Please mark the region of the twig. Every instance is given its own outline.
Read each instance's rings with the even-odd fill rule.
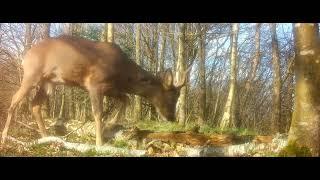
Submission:
[[[74,143],[68,142],[63,139],[56,137],[50,136],[52,137],[46,137],[36,140],[32,142],[23,142],[14,138],[10,136],[7,136],[7,140],[8,139],[16,143],[27,147],[31,147],[35,145],[44,144],[54,143],[58,143],[62,144],[63,147],[70,150],[75,150],[84,153],[89,151],[94,150],[100,153],[121,154],[123,154],[127,156],[138,157],[143,156],[147,153],[146,152],[145,150],[131,150],[123,148],[119,148],[108,145],[98,146],[88,144]]]
[[[22,122],[16,120],[16,122],[28,128],[29,129],[36,131],[40,133],[40,131],[39,130],[32,127]]]
[[[7,136],[7,139],[12,141],[18,144],[25,146],[28,144],[26,143],[21,141],[16,139],[16,138],[9,136]]]
[[[67,137],[71,134],[77,131],[83,127],[88,121],[87,119],[84,123],[81,123],[83,124],[76,129],[63,136],[63,137]]]

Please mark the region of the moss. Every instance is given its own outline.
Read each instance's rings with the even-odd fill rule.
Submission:
[[[125,148],[129,146],[128,142],[124,140],[115,140],[113,143],[114,146],[120,148]]]
[[[90,150],[82,154],[82,156],[86,156],[90,157],[99,155],[100,154],[96,151],[94,150]]]
[[[308,147],[300,146],[297,143],[293,142],[294,143],[290,143],[280,151],[279,156],[280,157],[308,157],[312,156],[310,149]]]
[[[141,129],[145,130],[149,130],[159,132],[164,132],[185,131],[189,131],[198,125],[195,123],[188,123],[188,124],[184,126],[179,124],[175,122],[167,122],[147,121],[140,121],[137,126]],[[199,132],[199,133],[208,134],[232,134],[241,136],[246,135],[256,135],[256,132],[253,131],[248,129],[242,128],[231,128],[223,130],[222,129],[205,124],[200,127]]]
[[[280,154],[270,151],[265,153],[264,152],[263,157],[278,157],[279,155]]]
[[[67,138],[66,140],[72,142],[84,143],[95,144],[95,137],[90,135],[84,135],[86,134],[80,135],[78,135],[74,133],[75,134],[70,134]]]
[[[257,134],[253,131],[248,129],[242,128],[230,128],[223,130],[219,128],[213,127],[206,125],[205,125],[201,127],[199,131],[200,133],[209,134],[232,134],[240,136],[252,135],[256,135]]]
[[[145,130],[150,130],[160,132],[165,132],[180,131],[184,131],[185,129],[185,127],[174,122],[165,122],[147,121],[140,121],[137,126],[138,126],[138,128]]]
[[[49,147],[47,146],[49,145],[41,144],[40,145],[36,145],[32,146],[29,150],[31,153],[32,154],[35,156],[50,156],[53,152],[53,150]]]

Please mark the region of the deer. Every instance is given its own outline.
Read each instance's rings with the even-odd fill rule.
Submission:
[[[95,123],[95,134],[96,146],[103,146],[102,132],[103,126],[102,121],[103,99],[105,96],[115,98],[120,102],[120,106],[116,116],[108,123],[113,124],[117,123],[120,118],[124,114],[129,100],[128,95],[136,95],[144,98],[152,104],[155,108],[160,117],[167,121],[174,121],[177,101],[180,95],[180,90],[186,83],[187,73],[191,70],[191,66],[182,74],[179,81],[174,81],[173,73],[170,67],[163,72],[160,72],[155,75],[145,70],[126,55],[117,44],[95,41],[68,35],[61,35],[56,37],[51,37],[44,39],[31,47],[25,54],[22,62],[22,66],[24,71],[22,81],[20,87],[17,92],[13,95],[9,109],[4,129],[3,129],[1,142],[5,143],[11,120],[18,104],[33,88],[37,88],[36,94],[32,101],[32,114],[37,123],[41,137],[46,137],[48,134],[41,113],[41,107],[45,100],[50,94],[56,85],[63,85],[81,88],[87,91],[90,99],[92,111]]]

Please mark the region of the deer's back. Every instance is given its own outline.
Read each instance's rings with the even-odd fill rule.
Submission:
[[[37,71],[42,73],[43,77],[58,83],[66,83],[66,82],[83,85],[84,81],[89,75],[100,79],[101,81],[117,75],[125,65],[126,61],[126,56],[117,45],[108,43],[97,42],[75,37],[67,36],[61,36],[59,37],[46,39],[32,47],[26,55],[23,65],[25,72]]]

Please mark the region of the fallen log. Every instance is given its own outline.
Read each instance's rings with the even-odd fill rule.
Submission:
[[[14,138],[10,137],[9,136],[8,140],[12,140],[14,142],[24,146],[31,147],[36,145],[45,144],[58,143],[63,147],[66,149],[79,151],[79,152],[83,153],[94,150],[99,153],[122,154],[121,155],[133,157],[138,157],[143,156],[147,153],[146,152],[145,150],[131,150],[123,148],[119,148],[108,145],[104,145],[99,147],[94,145],[87,144],[75,143],[68,142],[58,137],[57,137],[49,136],[51,137],[46,137],[36,140],[32,142],[23,142]]]
[[[179,131],[175,132],[155,132],[148,130],[142,130],[138,128],[134,128],[132,129],[127,131],[123,133],[123,136],[125,136],[125,139],[134,139],[140,142],[145,141],[149,142],[155,140],[157,140],[170,143],[179,143],[192,146],[218,146],[222,147],[227,146],[231,144],[235,141],[236,137],[234,135],[228,134],[216,134],[208,136],[203,134],[191,132],[183,132]]]
[[[251,156],[255,157],[268,156],[267,153],[269,153],[278,154],[281,150],[283,148],[287,145],[287,141],[286,139],[274,138],[271,143],[262,143],[258,144],[254,142],[249,142],[244,144],[225,146],[227,147],[190,147],[184,148],[185,153],[187,157],[228,157]]]
[[[157,154],[161,156],[161,152],[167,152],[165,147],[174,144],[183,144],[180,149],[179,156],[194,157],[219,157],[242,156],[267,156],[266,153],[274,154],[279,152],[287,143],[286,137],[278,134],[274,136],[240,136],[224,134],[216,134],[208,136],[203,134],[191,132],[155,132],[148,130],[142,130],[138,128],[134,128],[130,130],[124,131],[119,138],[124,138],[128,140],[135,140],[151,153],[155,153],[160,152]]]

